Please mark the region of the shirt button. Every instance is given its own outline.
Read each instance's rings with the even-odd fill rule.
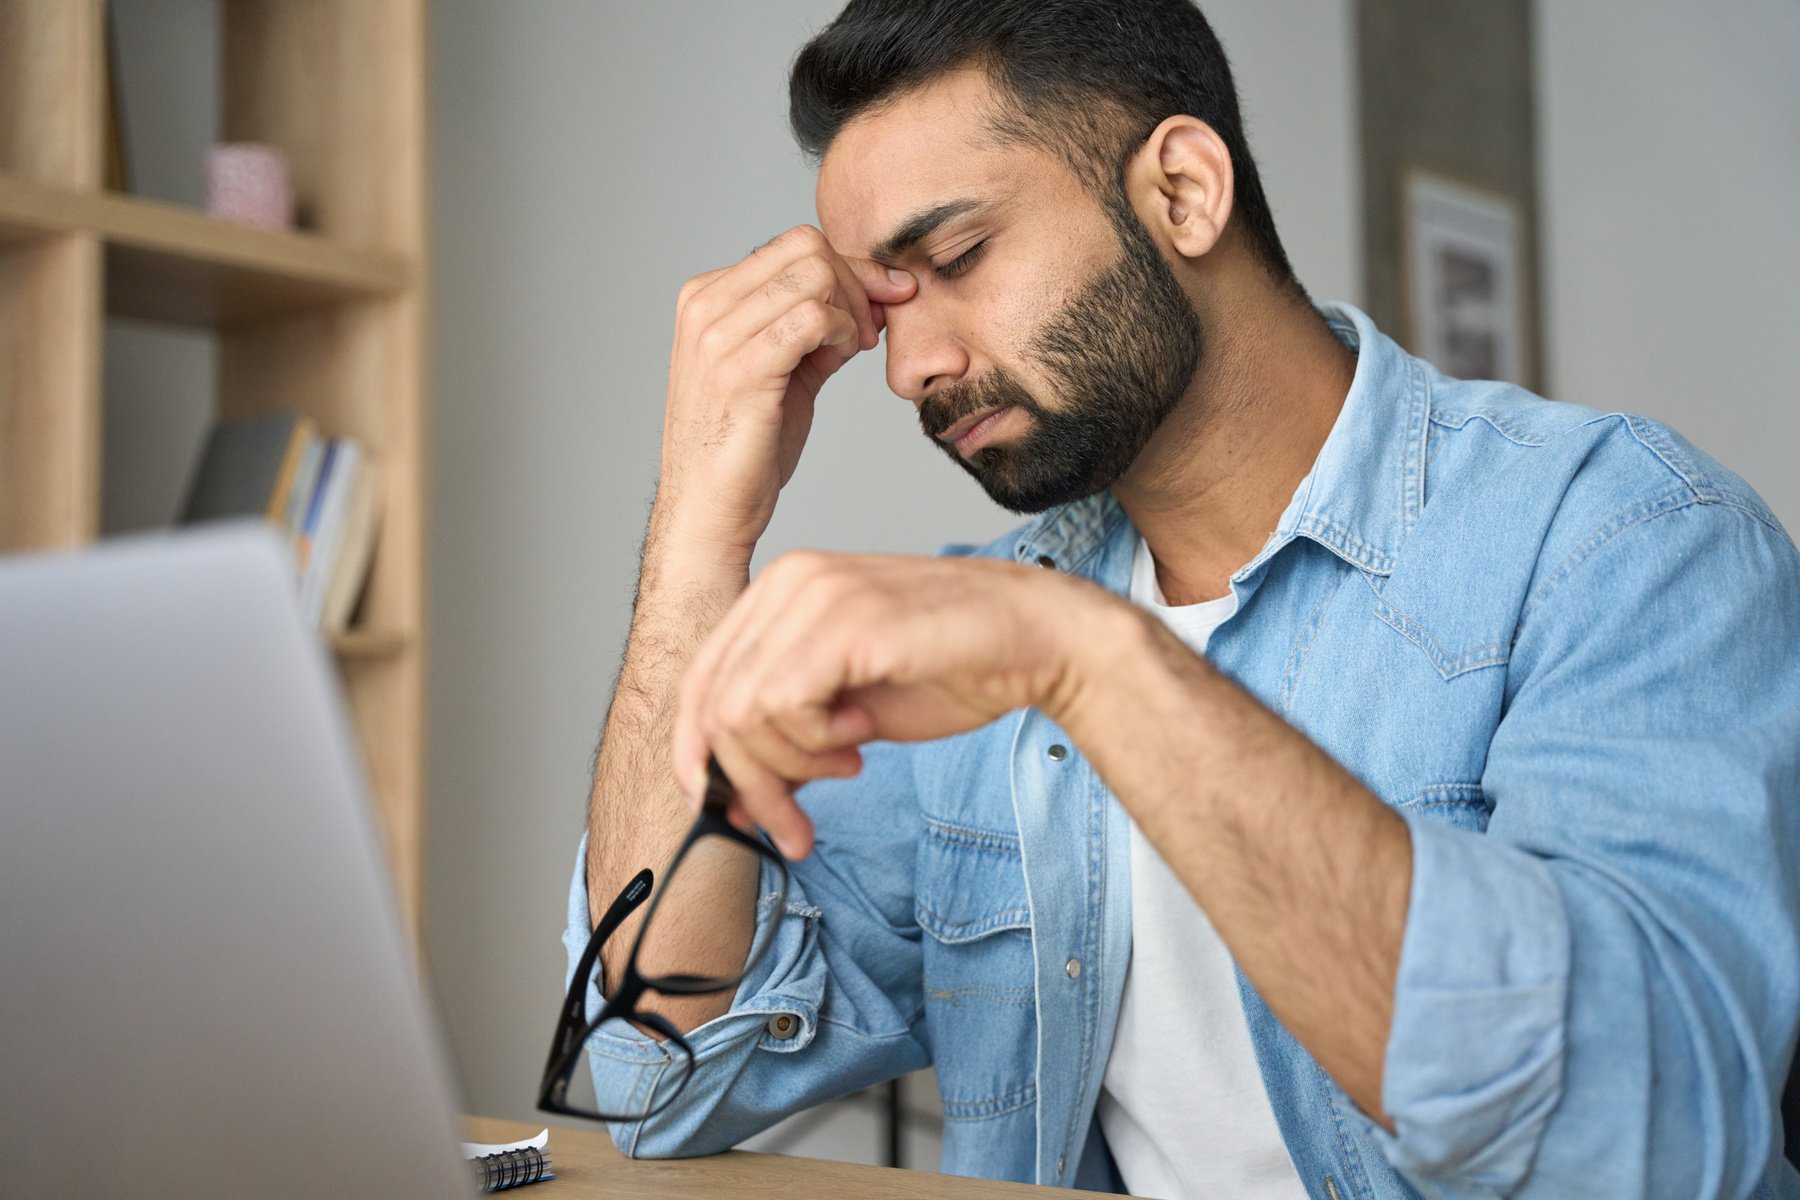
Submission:
[[[1064,1174],[1066,1166],[1066,1158],[1060,1155],[1056,1164],[1056,1172],[1059,1177]]]
[[[1036,561],[1037,565],[1044,568],[1052,569],[1056,569],[1056,562],[1050,555],[1039,555]]]
[[[1061,744],[1053,744],[1048,749],[1048,757],[1053,761],[1061,762],[1067,757],[1067,750],[1065,746]]]
[[[786,1040],[791,1038],[798,1032],[799,1024],[798,1020],[791,1014],[778,1014],[770,1019],[767,1025],[768,1032],[773,1037],[779,1040]]]
[[[1074,979],[1078,978],[1081,972],[1082,968],[1079,958],[1071,957],[1067,962],[1065,966],[1065,971],[1069,978]]]

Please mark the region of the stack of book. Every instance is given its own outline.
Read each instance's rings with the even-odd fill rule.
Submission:
[[[297,568],[301,610],[329,634],[347,630],[368,578],[380,516],[380,466],[362,445],[352,439],[323,436],[308,417],[291,412],[218,422],[211,431],[182,514],[183,523],[261,515],[290,539]]]

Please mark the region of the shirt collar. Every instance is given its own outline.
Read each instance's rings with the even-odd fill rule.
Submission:
[[[1318,307],[1333,332],[1358,355],[1352,383],[1343,406],[1310,472],[1300,484],[1269,541],[1256,556],[1233,576],[1234,583],[1247,577],[1296,536],[1310,538],[1360,570],[1383,577],[1392,572],[1400,544],[1423,508],[1425,443],[1430,403],[1430,383],[1423,364],[1378,330],[1368,316],[1349,304],[1327,303]],[[1013,545],[1016,559],[1080,573],[1126,518],[1110,491],[1049,510],[1021,529]]]

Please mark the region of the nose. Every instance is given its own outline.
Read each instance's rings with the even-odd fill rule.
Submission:
[[[963,377],[969,369],[969,353],[941,314],[934,311],[930,301],[916,296],[912,301],[888,306],[885,315],[887,346],[887,383],[893,392],[917,405],[933,392]]]

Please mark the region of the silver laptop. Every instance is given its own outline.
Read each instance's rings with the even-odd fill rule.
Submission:
[[[0,559],[0,1133],[5,1195],[44,1197],[435,1197],[470,1194],[471,1177],[458,1158],[449,1076],[395,911],[361,774],[328,659],[299,616],[286,549],[260,527],[227,527],[125,540],[80,554]]]

